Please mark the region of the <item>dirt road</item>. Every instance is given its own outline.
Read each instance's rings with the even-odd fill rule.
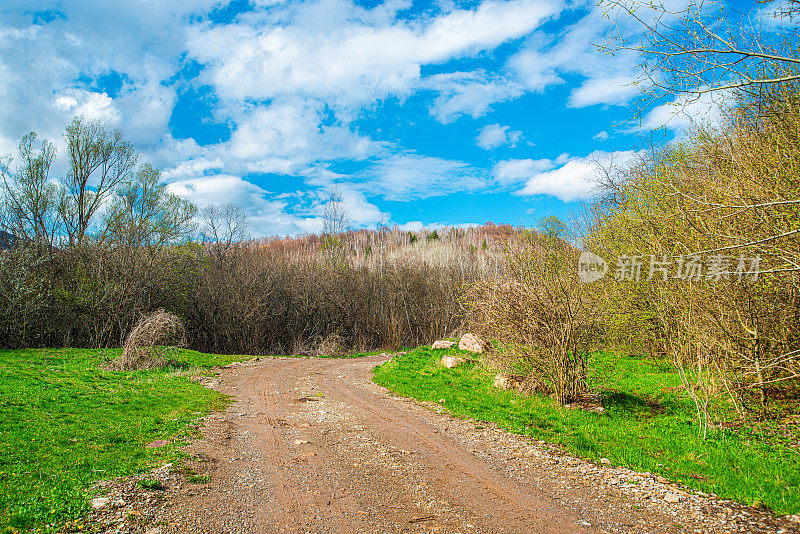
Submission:
[[[394,397],[371,381],[371,369],[387,357],[348,359],[275,358],[226,367],[211,385],[236,399],[226,411],[206,418],[203,438],[188,448],[199,459],[193,467],[211,477],[209,484],[192,484],[171,496],[158,521],[163,532],[267,533],[278,532],[460,532],[532,532],[555,533],[600,532],[682,532],[722,530],[775,531],[778,526],[733,505],[683,493],[650,477],[565,456],[556,449],[473,422],[459,420],[410,400]],[[671,491],[680,502],[669,503],[663,497]]]

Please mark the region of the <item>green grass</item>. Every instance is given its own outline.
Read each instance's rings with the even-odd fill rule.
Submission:
[[[204,484],[210,482],[211,478],[209,475],[204,475],[190,474],[186,476],[187,481],[194,484]]]
[[[800,512],[800,454],[785,444],[762,433],[756,428],[743,427],[735,432],[723,429],[711,430],[706,441],[698,436],[693,404],[679,389],[680,381],[670,366],[661,362],[610,353],[592,355],[589,374],[592,388],[601,393],[608,413],[601,415],[561,408],[550,399],[540,396],[525,397],[510,391],[499,391],[492,386],[494,375],[478,364],[468,363],[454,369],[446,369],[437,362],[445,353],[460,354],[459,350],[437,351],[421,348],[404,356],[398,356],[374,370],[374,381],[399,394],[425,401],[440,402],[441,406],[455,416],[493,422],[509,431],[560,444],[570,451],[593,459],[608,458],[615,464],[659,474],[697,489],[752,505],[765,505],[781,514]]]
[[[144,479],[138,482],[139,486],[145,489],[154,490],[162,490],[166,487],[157,479],[153,478],[151,479]]]
[[[95,481],[142,471],[180,457],[181,438],[191,432],[187,424],[201,415],[224,406],[225,396],[189,380],[190,375],[217,366],[248,358],[244,356],[209,355],[181,350],[174,365],[164,369],[132,372],[116,372],[103,369],[103,364],[116,355],[119,350],[43,349],[32,350],[0,351],[0,530],[57,531],[66,521],[78,518],[88,510],[89,488]],[[179,438],[162,448],[145,448],[146,444],[158,439],[170,440]]]

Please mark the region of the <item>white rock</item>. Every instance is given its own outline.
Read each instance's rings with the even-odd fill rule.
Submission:
[[[663,500],[668,503],[676,503],[680,502],[684,499],[681,495],[674,493],[668,493],[664,496]]]
[[[494,387],[503,390],[507,390],[516,389],[522,391],[524,380],[522,377],[513,375],[497,374],[494,380]]]
[[[480,354],[484,352],[489,345],[482,339],[476,335],[471,333],[465,333],[460,339],[458,347],[459,349]]]
[[[295,441],[294,439],[294,444],[299,446],[300,445],[308,444],[310,442],[306,440],[296,439]]]
[[[465,358],[454,356],[445,356],[441,358],[442,365],[449,369],[457,367],[467,361]]]
[[[494,387],[503,390],[507,390],[513,387],[510,380],[507,376],[500,374],[496,374],[494,381]]]
[[[603,458],[600,459],[600,463],[603,465],[610,465],[611,463],[612,462],[608,459],[603,457]]]
[[[110,501],[110,499],[106,497],[99,497],[91,500],[91,507],[94,509],[100,509],[106,506]]]
[[[455,344],[455,342],[446,340],[436,340],[431,347],[433,349],[447,349],[451,347]]]

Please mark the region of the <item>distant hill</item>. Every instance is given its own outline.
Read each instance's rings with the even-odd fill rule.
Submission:
[[[410,231],[386,227],[376,230],[361,230],[342,233],[334,237],[315,234],[289,238],[265,238],[257,241],[255,245],[299,259],[323,257],[328,254],[332,246],[339,247],[343,255],[356,267],[374,269],[380,267],[381,262],[421,262],[432,265],[475,264],[485,270],[493,270],[497,264],[503,241],[522,229],[508,225],[496,225],[490,222],[476,227],[444,227],[430,230]]]

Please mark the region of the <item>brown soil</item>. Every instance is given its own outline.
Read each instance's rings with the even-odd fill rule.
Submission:
[[[229,366],[208,385],[236,398],[226,411],[206,417],[202,438],[187,448],[195,460],[188,466],[199,474],[211,476],[208,483],[190,484],[183,475],[161,473],[168,488],[163,491],[111,492],[112,499],[122,497],[112,532],[248,533],[303,532],[313,533],[438,532],[446,533],[521,532],[564,533],[591,532],[792,532],[793,524],[750,508],[683,490],[653,476],[573,458],[554,447],[500,431],[488,424],[451,418],[437,405],[429,406],[393,396],[371,382],[371,369],[387,356],[350,359],[273,358]],[[98,511],[96,519],[109,514]]]

